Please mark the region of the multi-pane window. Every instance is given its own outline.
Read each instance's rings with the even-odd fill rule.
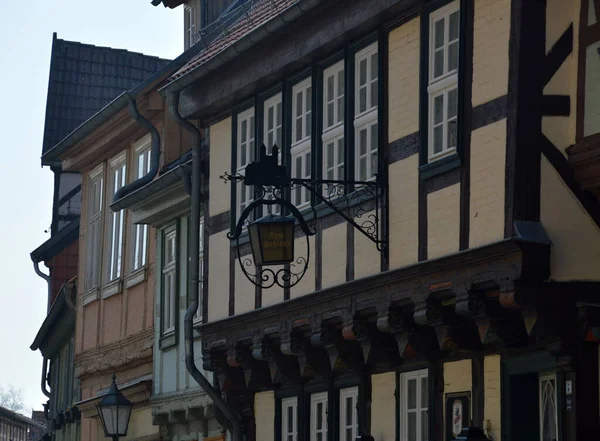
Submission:
[[[400,424],[401,430],[400,437],[400,441],[428,441],[428,429],[429,425],[428,410],[429,395],[428,394],[428,374],[427,369],[423,370],[400,374]]]
[[[281,428],[282,432],[281,441],[297,441],[298,435],[298,420],[297,416],[298,402],[297,396],[288,398],[282,399],[281,405],[282,411],[282,423]]]
[[[339,441],[353,441],[357,438],[358,430],[358,414],[357,410],[358,392],[358,387],[353,387],[340,390],[340,410],[339,414],[340,418],[340,425],[339,423],[340,432]]]
[[[124,211],[111,212],[110,223],[109,254],[107,281],[111,281],[119,278],[121,274],[123,246],[124,216]],[[110,171],[109,177],[113,196],[126,182],[126,166],[125,155],[121,155],[110,162]]]
[[[327,414],[328,396],[326,391],[321,393],[315,393],[311,395],[311,401],[310,406],[311,410],[310,421],[310,441],[327,441]]]
[[[282,101],[281,94],[277,94],[264,102],[264,131],[263,136],[265,145],[267,150],[267,154],[270,154],[274,145],[277,145],[280,150],[282,146],[282,129],[283,125],[282,110]],[[280,155],[279,160],[282,159]]]
[[[86,291],[98,287],[99,282],[99,273],[101,250],[102,224],[103,198],[103,168],[100,166],[90,173],[88,193],[88,222],[86,236],[86,244],[87,250],[85,283]]]
[[[312,114],[312,82],[310,77],[296,85],[292,88],[292,120],[291,173],[292,177],[297,178],[310,179],[312,167],[311,150]],[[297,185],[292,194],[292,203],[298,208],[303,208],[309,205],[310,201],[310,194],[306,188]]]
[[[377,42],[358,52],[355,57],[355,115],[354,119],[355,137],[356,179],[363,181],[373,179],[378,170],[378,69],[379,63]]]
[[[186,3],[184,9],[185,43],[185,49],[186,49],[195,44],[195,40],[196,34],[199,30],[199,0],[191,0]]]
[[[162,263],[162,269],[163,313],[162,317],[163,321],[163,333],[174,332],[176,319],[176,309],[177,305],[176,298],[176,283],[177,239],[175,227],[164,232]]]
[[[326,69],[323,74],[323,131],[322,135],[323,149],[323,178],[329,180],[343,180],[345,171],[344,166],[344,136],[345,82],[344,61],[341,61]]]
[[[255,153],[255,124],[254,107],[238,114],[237,125],[237,165],[236,170],[238,174],[244,175],[247,165],[254,161]],[[239,217],[246,208],[254,199],[254,188],[251,186],[247,186],[242,182],[237,182],[237,216]]]
[[[198,290],[199,294],[198,303],[197,309],[194,318],[197,322],[202,320],[202,303],[203,293],[204,271],[204,220],[202,219],[200,220],[199,229],[199,283]]]
[[[145,266],[147,257],[148,231],[148,225],[134,225],[134,246],[133,255],[132,270],[135,271]],[[151,151],[149,147],[146,147],[146,142],[142,148],[136,150],[137,162],[136,178],[138,179],[147,174],[150,170],[150,159]]]
[[[434,160],[455,151],[457,146],[458,84],[460,19],[459,4],[458,0],[430,14],[429,72],[428,91],[429,98],[428,107],[429,111],[428,132],[428,154],[429,160]]]

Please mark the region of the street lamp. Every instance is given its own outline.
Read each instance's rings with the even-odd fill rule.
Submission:
[[[256,265],[277,265],[289,263],[294,259],[294,219],[272,214],[269,214],[248,225],[248,232],[254,261]]]
[[[116,441],[122,436],[126,436],[132,408],[132,404],[119,390],[116,384],[116,377],[114,373],[112,376],[112,383],[108,393],[97,405],[99,414],[106,437],[109,437]]]

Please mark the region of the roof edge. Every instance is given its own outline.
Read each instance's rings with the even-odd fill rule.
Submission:
[[[78,238],[79,232],[80,218],[72,221],[61,230],[29,254],[33,260],[39,262],[49,260]]]

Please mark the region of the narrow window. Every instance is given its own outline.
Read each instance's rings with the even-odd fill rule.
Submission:
[[[356,163],[355,176],[357,180],[364,181],[373,179],[378,171],[378,68],[379,60],[377,42],[358,52],[355,56],[355,115],[354,119],[355,133],[355,153]]]
[[[88,222],[86,236],[86,246],[87,250],[85,286],[87,291],[98,287],[99,279],[99,271],[101,251],[102,221],[103,199],[103,168],[100,166],[90,173],[88,193]]]
[[[341,61],[326,69],[323,74],[323,131],[322,135],[323,153],[323,178],[327,180],[343,180],[345,171],[344,166],[344,115],[345,103],[344,99],[345,93],[345,81],[344,62]]]
[[[298,401],[296,397],[292,397],[288,398],[282,399],[281,405],[282,409],[282,424],[281,426],[282,434],[281,441],[297,441],[297,428],[298,424],[297,417],[297,409]]]
[[[310,441],[327,441],[327,392],[323,392],[321,393],[316,393],[311,395],[311,404],[310,427]]]
[[[199,284],[198,288],[199,292],[198,305],[194,320],[198,321],[202,320],[203,289],[204,275],[204,220],[201,218],[199,226]]]
[[[199,13],[198,0],[192,0],[187,3],[184,8],[185,42],[185,49],[187,49],[195,44],[196,34],[200,30],[198,25],[199,23],[198,17]]]
[[[135,271],[145,266],[147,257],[148,233],[148,225],[134,225],[134,248],[132,270]],[[137,149],[136,150],[137,162],[136,178],[138,179],[147,174],[150,170],[150,161],[151,151],[148,145],[149,140]]]
[[[428,157],[430,161],[438,159],[456,151],[457,139],[459,47],[459,26],[460,18],[458,0],[430,14],[428,93]]]
[[[162,274],[163,304],[163,332],[168,333],[174,331],[176,318],[176,262],[177,258],[176,231],[174,227],[164,233],[163,251]]]
[[[353,387],[340,390],[340,434],[339,441],[355,441],[358,433],[358,414],[357,410],[358,392],[358,387]]]
[[[292,87],[292,124],[291,169],[293,178],[297,178],[310,179],[312,174],[311,149],[312,115],[312,80],[309,78]],[[307,207],[310,203],[310,194],[304,187],[296,186],[292,193],[292,202],[297,208],[301,209]]]
[[[111,213],[110,224],[110,234],[108,272],[107,282],[118,279],[121,275],[122,262],[124,219],[124,210]],[[125,185],[126,179],[126,157],[124,154],[114,159],[110,163],[110,183],[113,196],[119,189]]]
[[[400,441],[428,441],[428,436],[429,419],[428,416],[428,403],[429,399],[428,390],[428,374],[427,369],[401,374],[400,379],[400,422],[401,432]]]
[[[249,163],[254,161],[255,149],[255,124],[254,107],[239,114],[237,120],[237,163],[236,172],[241,175],[245,175],[245,169]],[[243,182],[237,182],[237,217],[239,218],[248,205],[254,200],[254,187],[243,185]],[[253,220],[251,215],[248,220]]]
[[[281,153],[282,141],[282,99],[281,94],[277,94],[264,102],[264,143],[267,150],[267,154],[271,154],[272,146],[277,145]],[[279,159],[281,162],[281,155]]]

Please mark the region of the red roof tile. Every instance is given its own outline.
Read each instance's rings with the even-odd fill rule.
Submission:
[[[255,5],[230,26],[227,29],[223,34],[218,37],[185,65],[168,79],[167,84],[183,76],[213,58],[257,28],[263,25],[278,15],[291,6],[300,0],[258,0]]]

